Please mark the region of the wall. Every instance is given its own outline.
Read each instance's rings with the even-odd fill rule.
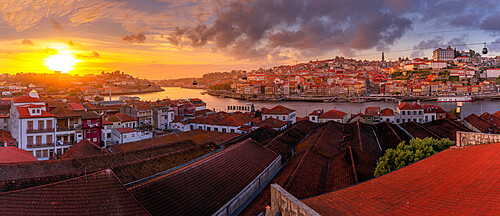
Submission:
[[[456,145],[460,147],[465,146],[493,143],[500,142],[500,134],[491,134],[479,133],[469,132],[457,131],[456,136]]]
[[[297,216],[319,216],[319,214],[289,193],[284,189],[277,184],[271,184],[271,208],[266,208],[266,216],[275,216],[279,211],[281,216],[286,216],[290,215]]]

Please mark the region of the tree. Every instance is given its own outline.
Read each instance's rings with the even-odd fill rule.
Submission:
[[[448,148],[455,144],[448,139],[435,139],[431,138],[419,139],[411,139],[408,145],[404,141],[400,143],[395,149],[391,148],[386,150],[385,154],[380,158],[374,174],[375,177],[385,174],[409,165],[443,150]]]
[[[457,110],[457,108],[453,108],[450,110],[450,114],[451,114],[457,118],[460,119],[461,118],[460,114]]]

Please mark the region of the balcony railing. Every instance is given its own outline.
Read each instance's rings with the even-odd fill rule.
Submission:
[[[83,128],[80,126],[76,126],[72,127],[57,127],[57,131],[68,131],[79,130]]]
[[[26,132],[29,133],[37,133],[50,132],[54,132],[54,128],[45,128],[41,129],[27,129]]]
[[[38,143],[40,144],[28,144],[27,147],[30,148],[36,148],[49,147],[53,147],[54,145],[54,143],[46,143],[42,144]]]

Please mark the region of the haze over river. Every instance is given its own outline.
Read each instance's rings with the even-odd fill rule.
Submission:
[[[387,108],[396,109],[397,103],[395,102],[378,102],[350,103],[346,102],[342,103],[305,102],[291,101],[251,101],[257,110],[263,107],[271,108],[280,104],[297,111],[297,116],[302,117],[316,109],[323,109],[327,110],[336,109],[351,114],[355,114],[360,112],[364,113],[365,108],[370,107],[381,107],[381,109]],[[173,99],[178,99],[199,98],[207,104],[207,109],[211,109],[215,108],[218,111],[226,111],[227,106],[247,106],[250,101],[239,100],[228,98],[220,98],[206,94],[204,95],[200,94],[206,90],[200,89],[190,89],[175,87],[162,87],[166,91],[133,95],[127,95],[130,96],[137,96],[141,98],[141,100],[151,100],[151,101],[168,98]],[[500,101],[474,101],[476,102],[463,103],[462,109],[462,118],[474,113],[478,115],[484,112],[494,113],[499,110]],[[456,102],[446,103],[431,101],[427,101],[422,103],[438,105],[447,111],[458,106]],[[118,100],[119,96],[112,96],[112,100]]]

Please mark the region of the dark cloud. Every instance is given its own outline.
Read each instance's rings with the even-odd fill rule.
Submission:
[[[59,31],[60,32],[64,32],[64,29],[60,23],[58,22],[53,18],[51,20],[51,27],[55,30]]]
[[[35,43],[31,40],[27,39],[24,39],[21,41],[21,45],[22,44],[26,46],[33,46],[34,44]]]
[[[311,53],[321,53],[331,50],[339,49],[344,50],[361,50],[390,45],[412,27],[412,23],[408,18],[383,10],[381,0],[369,1],[356,0],[350,1],[343,1],[319,0],[311,1],[295,0],[279,1],[257,0],[239,0],[230,2],[226,8],[222,8],[212,25],[201,24],[192,28],[184,27],[177,28],[167,37],[173,45],[181,46],[186,45],[197,47],[209,44],[216,49],[224,51],[236,57],[245,57],[249,54],[265,55],[277,48],[312,49]]]
[[[145,39],[146,41],[146,36],[141,32],[137,34],[132,34],[123,36],[122,39],[123,40],[130,43],[144,43]]]

